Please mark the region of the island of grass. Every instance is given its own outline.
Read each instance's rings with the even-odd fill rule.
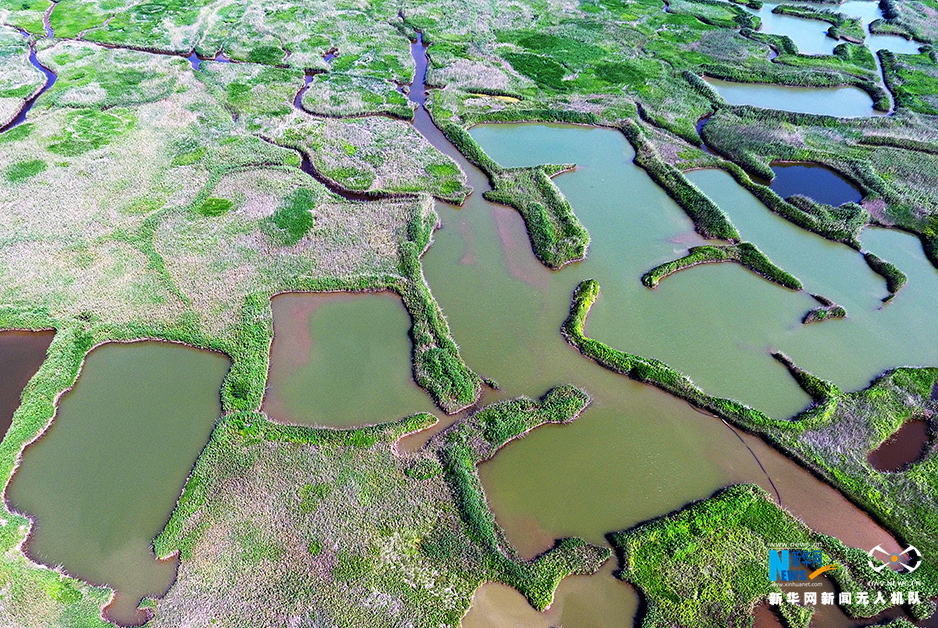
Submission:
[[[780,584],[769,580],[769,550],[784,548],[809,548],[823,551],[823,565],[837,565],[828,575],[839,591],[854,592],[867,591],[872,604],[857,604],[852,594],[850,603],[841,606],[852,617],[871,617],[892,605],[891,594],[895,590],[908,591],[903,585],[903,577],[888,570],[878,573],[870,567],[866,550],[848,547],[835,538],[814,532],[792,515],[772,502],[765,490],[753,485],[738,485],[722,490],[710,498],[690,505],[664,517],[608,536],[620,559],[619,577],[637,586],[646,603],[646,611],[641,621],[642,628],[707,626],[750,627],[755,605],[768,602],[770,593],[781,594]],[[783,597],[777,609],[789,627],[807,627],[817,606],[796,604]],[[906,607],[913,616],[920,617],[931,612],[929,596],[935,593],[936,569],[923,564],[919,571],[930,584],[925,591],[916,591],[921,601]]]
[[[841,13],[816,7],[781,4],[775,7],[772,12],[777,14],[822,21],[829,23],[831,27],[826,34],[833,39],[840,39],[861,45],[865,38],[865,34],[862,22],[859,18],[849,17]]]
[[[829,299],[820,295],[811,295],[820,305],[806,313],[802,321],[803,324],[807,324],[821,322],[829,320],[845,318],[847,314],[846,309]]]
[[[803,286],[799,280],[774,264],[754,244],[743,242],[738,244],[726,245],[704,245],[690,248],[688,255],[655,267],[643,275],[642,282],[646,287],[655,288],[661,280],[674,273],[701,264],[731,262],[737,263],[770,281],[792,290],[801,290]]]
[[[890,294],[884,301],[891,300],[907,281],[907,277],[904,273],[891,263],[877,256],[871,252],[866,252],[862,254],[870,268],[886,280],[887,289]]]

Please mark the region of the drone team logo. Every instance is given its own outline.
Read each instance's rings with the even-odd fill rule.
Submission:
[[[869,565],[875,572],[879,573],[889,566],[900,567],[905,571],[909,573],[914,572],[922,563],[922,555],[915,547],[910,545],[903,551],[896,553],[887,551],[879,545],[868,551],[869,561]],[[885,559],[878,558],[877,555],[885,556]]]

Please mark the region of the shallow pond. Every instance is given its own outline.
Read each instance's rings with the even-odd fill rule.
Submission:
[[[773,163],[771,167],[775,175],[770,186],[777,194],[783,198],[798,194],[829,205],[838,206],[848,202],[859,202],[862,198],[862,193],[850,182],[836,172],[819,164],[807,163]]]
[[[769,84],[758,84],[738,83],[705,77],[706,81],[713,86],[722,98],[732,105],[748,105],[763,108],[847,118],[880,115],[872,109],[873,101],[867,93],[855,87],[837,87],[827,88],[805,87],[793,87]]]
[[[906,421],[899,429],[875,450],[869,454],[868,459],[870,466],[881,472],[891,472],[900,471],[923,456],[928,450],[932,436],[929,423],[923,420]]]
[[[54,421],[46,433],[24,450],[22,463],[8,486],[6,497],[13,508],[35,518],[26,550],[29,556],[46,565],[61,565],[69,573],[93,583],[109,585],[116,590],[116,597],[106,612],[111,620],[128,625],[146,618],[135,610],[142,597],[163,595],[175,578],[176,560],[157,561],[150,545],[169,517],[194,462],[207,440],[220,412],[220,388],[229,362],[221,355],[158,341],[127,344],[106,344],[89,353],[75,387],[61,398]]]
[[[434,412],[434,406],[426,393],[413,382],[411,368],[410,319],[399,297],[391,292],[353,295],[345,293],[332,295],[289,293],[276,296],[272,301],[274,331],[267,390],[262,408],[274,419],[285,423],[342,427],[385,422],[423,411]]]
[[[38,370],[45,359],[47,350],[54,337],[54,331],[29,332],[23,331],[0,331],[0,440],[5,435],[10,426],[15,412],[20,405],[21,394],[26,385]]]

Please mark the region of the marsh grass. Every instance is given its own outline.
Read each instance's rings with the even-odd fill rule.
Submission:
[[[516,587],[540,609],[548,604],[560,579],[570,573],[593,573],[610,553],[576,539],[561,539],[552,550],[529,562],[519,560],[490,511],[475,467],[506,442],[543,423],[572,421],[589,399],[576,388],[562,387],[548,392],[541,400],[517,399],[484,408],[437,436],[420,452],[402,456],[393,452],[396,438],[435,422],[431,415],[418,415],[387,424],[353,430],[333,430],[277,425],[254,412],[231,415],[220,423],[194,469],[174,515],[154,545],[159,556],[179,551],[184,558],[176,586],[160,604],[153,626],[172,626],[182,618],[206,612],[221,626],[269,623],[280,612],[348,625],[375,625],[396,617],[420,625],[458,625],[476,587],[484,581],[499,581]],[[479,437],[494,428],[498,434],[493,443]],[[234,557],[219,565],[215,555]]]
[[[771,582],[766,568],[770,549],[774,547],[818,547],[823,553],[823,563],[838,565],[829,575],[839,591],[871,590],[871,602],[880,591],[888,602],[863,606],[854,603],[845,607],[846,612],[853,617],[871,617],[889,606],[890,592],[902,579],[888,571],[883,578],[869,567],[866,550],[847,547],[835,538],[814,532],[787,511],[773,503],[765,491],[754,485],[737,485],[721,490],[711,497],[655,520],[608,536],[615,547],[622,567],[618,574],[621,579],[631,582],[643,593],[647,606],[641,625],[651,627],[681,625],[751,626],[754,606],[767,601],[769,593],[781,591],[776,582]],[[813,609],[783,601],[780,610],[790,625],[808,626]],[[934,583],[935,571],[930,566],[924,577]]]

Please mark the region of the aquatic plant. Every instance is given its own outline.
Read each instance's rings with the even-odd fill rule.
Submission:
[[[891,295],[895,295],[904,285],[907,281],[907,276],[899,269],[889,262],[877,256],[871,252],[864,252],[863,257],[872,270],[886,279],[887,289]]]

